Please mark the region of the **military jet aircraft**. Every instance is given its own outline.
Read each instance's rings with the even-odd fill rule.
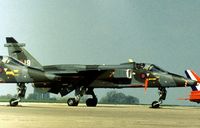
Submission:
[[[87,99],[86,104],[88,106],[96,106],[98,101],[98,100],[94,92],[94,88],[144,88],[146,92],[147,87],[154,88],[158,88],[160,96],[158,100],[151,103],[153,108],[158,108],[162,102],[166,97],[167,92],[165,88],[172,87],[179,87],[192,86],[197,84],[197,82],[179,75],[168,72],[153,64],[145,63],[140,63],[132,62],[124,63],[117,65],[85,65],[75,64],[53,65],[47,65],[43,66],[28,52],[24,48],[25,44],[19,43],[12,37],[6,37],[7,43],[5,46],[8,47],[9,56],[0,56],[0,83],[17,83],[18,89],[17,97],[10,100],[10,106],[16,106],[21,99],[25,97],[26,88],[25,83],[31,83],[36,88],[44,90],[51,93],[59,94],[62,96],[64,96],[75,90],[75,98],[69,98],[67,102],[69,106],[77,106],[81,97],[84,95],[92,95],[92,98]]]

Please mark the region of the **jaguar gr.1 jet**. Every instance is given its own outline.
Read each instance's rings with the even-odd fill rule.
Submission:
[[[97,106],[98,100],[94,92],[94,88],[142,88],[147,89],[147,87],[154,88],[158,88],[160,96],[158,100],[152,102],[152,108],[158,108],[162,102],[166,97],[167,92],[165,88],[174,87],[178,87],[193,86],[197,84],[197,82],[179,75],[168,72],[153,64],[145,63],[140,63],[132,62],[124,63],[117,65],[87,65],[73,64],[51,65],[47,65],[43,66],[28,52],[24,48],[25,44],[19,43],[12,37],[6,37],[7,43],[5,46],[8,47],[9,56],[0,56],[0,83],[16,83],[18,88],[17,97],[10,100],[10,106],[17,106],[19,101],[25,96],[26,88],[25,83],[32,83],[33,87],[40,89],[47,92],[58,94],[64,96],[68,94],[73,91],[75,91],[75,98],[69,98],[67,102],[68,106],[77,106],[81,97],[84,95],[90,95],[93,97],[86,100],[86,106]]]

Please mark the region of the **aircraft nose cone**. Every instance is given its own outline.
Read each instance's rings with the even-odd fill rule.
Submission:
[[[197,85],[197,81],[191,80],[187,80],[187,86],[196,86]]]

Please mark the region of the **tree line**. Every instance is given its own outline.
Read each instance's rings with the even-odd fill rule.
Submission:
[[[109,91],[111,92],[107,92],[105,96],[102,97],[99,101],[99,103],[106,104],[139,104],[139,99],[136,97],[128,95],[123,94],[125,93],[114,91]],[[37,94],[32,93],[27,96],[27,98],[23,101],[31,101],[35,102],[39,101],[54,102],[66,102],[68,98],[67,97],[61,98],[50,97],[48,98],[38,97]],[[12,97],[16,97],[16,95],[12,95],[9,94],[5,95],[1,95],[0,97],[0,101],[5,101],[11,99]],[[87,98],[83,97],[80,102],[85,102]]]
[[[100,103],[107,104],[139,104],[139,99],[136,97],[128,95],[126,95],[123,93],[115,91],[111,91],[107,93],[106,96],[102,97],[100,101]]]

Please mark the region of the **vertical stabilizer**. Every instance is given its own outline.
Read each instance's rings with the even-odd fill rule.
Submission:
[[[200,77],[196,74],[198,73],[196,73],[192,70],[186,70],[185,73],[188,78],[192,80],[197,81],[197,86],[191,86],[192,90],[195,91],[200,91],[200,82],[199,84],[200,80]]]
[[[8,47],[8,50],[9,56],[16,58],[18,60],[19,60],[25,64],[29,66],[42,69],[42,65],[26,50],[24,49],[26,48],[22,48],[26,45],[22,43],[18,43],[13,37],[6,37],[7,44],[3,45],[6,47]]]
[[[196,87],[195,85],[191,86],[192,90],[190,93],[189,98],[186,98],[182,99],[181,97],[181,100],[190,100],[192,102],[200,103],[200,78],[197,73],[196,73],[192,70],[186,70],[185,73],[187,77],[188,78],[197,82],[197,83]]]

